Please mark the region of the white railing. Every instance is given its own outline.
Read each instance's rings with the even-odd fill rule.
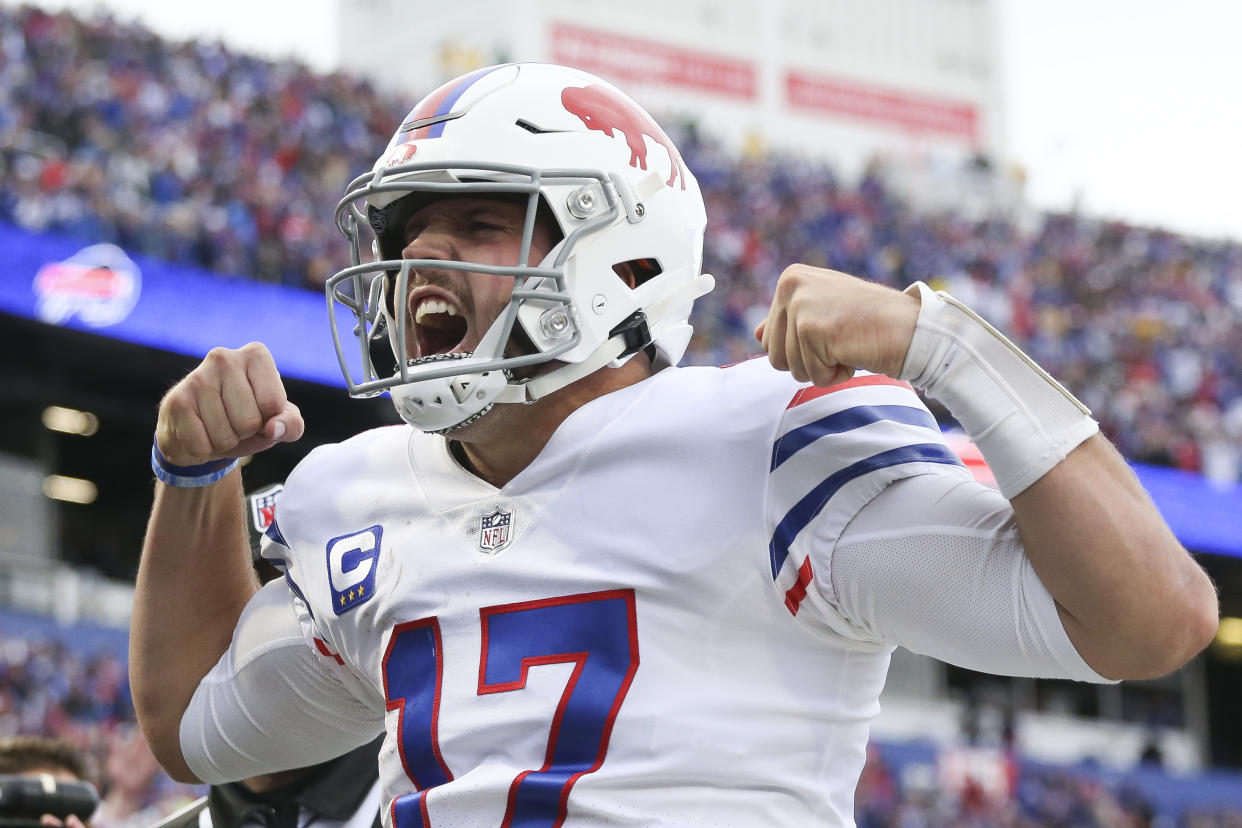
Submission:
[[[76,569],[64,563],[28,556],[8,554],[0,556],[0,608],[22,611],[48,616],[63,626],[81,622],[113,627],[127,628],[132,610],[134,588],[131,583],[107,578],[89,571]]]

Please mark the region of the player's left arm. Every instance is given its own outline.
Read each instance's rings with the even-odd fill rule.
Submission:
[[[1026,556],[1054,599],[1067,634],[1082,658],[1098,673],[1112,679],[1154,677],[1176,670],[1210,642],[1219,623],[1217,598],[1213,583],[1179,543],[1123,459],[1101,434],[1086,408],[992,328],[960,304],[921,285],[904,293],[833,271],[795,264],[781,275],[770,312],[755,332],[774,366],[821,387],[841,382],[860,368],[906,379],[949,409],[979,446],[1014,511]]]

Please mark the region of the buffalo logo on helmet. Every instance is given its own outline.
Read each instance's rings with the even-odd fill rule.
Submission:
[[[561,100],[566,110],[575,115],[591,130],[601,131],[610,138],[615,136],[615,131],[621,132],[631,152],[629,165],[646,171],[648,149],[644,137],[648,137],[665,148],[670,157],[670,175],[665,183],[670,187],[681,177],[681,189],[686,189],[685,172],[680,155],[671,141],[659,126],[648,114],[620,95],[601,85],[592,84],[584,87],[567,87],[562,91]]]
[[[417,144],[410,142],[399,144],[392,148],[384,159],[382,163],[384,167],[394,167],[408,162],[417,153]]]

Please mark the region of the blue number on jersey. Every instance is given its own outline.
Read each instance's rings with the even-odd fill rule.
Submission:
[[[524,689],[529,668],[554,663],[575,663],[551,723],[544,765],[518,774],[510,788],[503,828],[554,828],[564,822],[570,789],[582,775],[598,770],[604,760],[612,727],[639,664],[634,592],[629,589],[597,592],[480,609],[482,644],[479,695]],[[408,776],[419,792],[399,797],[392,804],[394,828],[430,828],[426,798],[428,789],[453,779],[440,754],[436,733],[439,706],[442,651],[437,620],[433,617],[398,625],[392,633],[383,664],[388,710],[399,709],[398,746]]]
[[[426,826],[425,790],[453,779],[440,754],[437,731],[441,673],[439,666],[441,639],[438,621],[433,617],[398,625],[394,629],[382,662],[387,710],[399,710],[397,742],[400,756],[407,775],[421,793],[399,797],[393,804],[394,826]]]

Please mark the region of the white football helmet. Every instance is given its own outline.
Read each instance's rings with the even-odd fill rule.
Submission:
[[[706,214],[699,187],[666,134],[646,112],[613,85],[585,72],[555,65],[523,63],[486,67],[449,82],[415,105],[370,173],[355,179],[334,213],[337,225],[351,242],[352,264],[326,281],[333,339],[351,396],[364,397],[388,391],[402,418],[422,431],[446,432],[479,418],[496,403],[529,403],[607,365],[618,366],[646,348],[660,366],[677,363],[692,336],[688,319],[694,300],[712,289],[713,278],[700,272]],[[433,198],[462,193],[523,199],[526,216],[520,257],[513,267],[498,267],[458,261],[402,259],[405,216]],[[412,320],[402,300],[420,268],[484,273],[515,280],[511,299],[472,354],[452,350],[420,356],[408,353]],[[554,219],[560,240],[538,266],[526,266],[538,209]],[[632,289],[613,268],[627,262],[641,276]],[[554,367],[535,372],[514,370],[556,361]],[[361,369],[351,369],[351,351],[360,355]],[[521,346],[507,353],[511,338]]]

